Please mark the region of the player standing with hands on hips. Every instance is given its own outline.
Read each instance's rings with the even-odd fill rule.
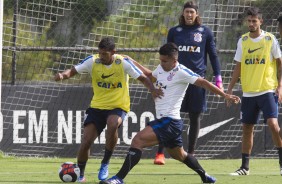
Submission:
[[[183,148],[182,136],[183,126],[183,121],[181,120],[180,113],[181,104],[185,94],[185,92],[189,84],[193,84],[206,89],[225,98],[227,100],[232,103],[240,103],[240,98],[236,96],[226,94],[211,83],[190,70],[183,65],[178,63],[178,47],[173,43],[167,43],[161,47],[159,51],[160,57],[160,63],[154,71],[149,75],[150,71],[146,72],[143,71],[147,76],[151,76],[151,80],[154,81],[155,87],[162,89],[163,93],[162,98],[155,98],[156,119],[148,123],[148,126],[136,134],[132,141],[129,151],[121,168],[117,174],[109,179],[108,180],[100,181],[100,184],[124,184],[123,180],[134,166],[137,165],[141,158],[143,149],[160,143],[164,145],[167,151],[171,156],[173,158],[181,162],[194,171],[199,175],[203,183],[215,183],[217,179],[207,174],[207,173],[198,162],[196,158],[192,155],[187,153]]]
[[[167,42],[174,42],[178,47],[179,55],[178,62],[205,79],[207,68],[207,54],[209,57],[215,78],[217,87],[223,91],[222,80],[220,72],[220,65],[217,54],[213,34],[209,28],[201,24],[201,19],[198,10],[197,4],[193,1],[188,1],[183,6],[182,13],[179,18],[179,25],[172,27],[169,31],[167,38]],[[193,155],[194,153],[197,140],[200,128],[200,119],[202,112],[206,111],[206,89],[190,84],[187,90],[181,108],[181,112],[188,112],[190,123],[188,134],[188,153]],[[163,149],[163,145],[159,145],[159,148],[153,163],[161,165],[165,164]]]
[[[229,173],[232,175],[249,175],[250,172],[249,165],[250,156],[253,145],[253,141],[254,125],[258,123],[260,112],[261,110],[263,113],[264,121],[268,126],[272,135],[273,141],[278,150],[280,169],[280,173],[282,176],[282,142],[279,133],[280,128],[278,122],[278,102],[282,103],[282,82],[281,78],[282,66],[282,61],[280,48],[277,40],[274,35],[262,30],[261,26],[263,22],[262,14],[257,7],[252,7],[247,10],[247,24],[250,31],[244,35],[238,40],[236,53],[234,59],[236,63],[228,89],[227,93],[232,95],[232,90],[240,76],[243,94],[241,107],[242,137],[242,163],[240,168],[233,173]]]
[[[87,57],[77,65],[61,73],[55,74],[55,80],[57,81],[70,78],[78,73],[89,73],[92,78],[92,84],[94,95],[90,104],[90,106],[86,111],[82,141],[78,152],[77,161],[80,171],[80,176],[77,182],[85,182],[86,180],[84,176],[85,167],[90,153],[90,147],[95,140],[101,133],[107,125],[105,152],[98,175],[98,180],[105,180],[108,176],[108,170],[109,162],[117,142],[118,138],[118,129],[122,123],[127,113],[130,109],[130,101],[128,83],[129,76],[142,82],[149,90],[154,98],[160,97],[162,95],[162,91],[155,88],[149,78],[142,73],[129,59],[125,58],[121,55],[115,54],[115,46],[114,39],[110,37],[105,37],[99,42],[98,49],[99,54]]]

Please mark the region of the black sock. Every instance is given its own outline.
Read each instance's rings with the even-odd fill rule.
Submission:
[[[278,148],[277,147],[279,158],[279,162],[281,168],[282,166],[282,147]]]
[[[83,162],[78,161],[78,163],[77,164],[80,170],[80,176],[84,176],[84,173],[87,161]]]
[[[102,161],[100,162],[104,164],[110,163],[109,162],[109,161],[111,157],[113,152],[105,148],[104,156]]]
[[[116,175],[117,176],[122,179],[124,179],[129,172],[139,161],[141,159],[142,151],[138,149],[134,148],[130,148],[125,160],[122,166],[122,167]]]
[[[164,154],[164,145],[160,143],[158,148],[158,152],[156,153],[160,154]]]
[[[248,154],[242,153],[242,164],[241,168],[243,168],[247,170],[248,172],[249,168],[249,164],[250,154]]]
[[[206,178],[205,173],[206,173],[205,171],[201,166],[195,157],[191,155],[187,155],[186,159],[182,162],[185,164],[190,168],[199,174],[199,175],[204,182]]]
[[[189,112],[190,125],[189,127],[188,144],[188,153],[193,154],[194,154],[195,149],[197,141],[200,128],[200,117],[201,113],[193,113]]]

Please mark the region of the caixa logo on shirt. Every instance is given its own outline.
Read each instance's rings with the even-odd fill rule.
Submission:
[[[115,88],[122,88],[122,83],[120,82],[114,83],[116,84],[112,83],[102,82],[97,82],[97,86],[103,88],[108,88],[106,89]]]
[[[195,52],[200,53],[200,47],[196,46],[187,46],[183,45],[185,46],[181,45],[177,47],[179,48],[178,49],[181,53],[181,51],[190,52]]]
[[[265,59],[264,58],[260,59],[258,58],[255,58],[251,59],[246,59],[245,62],[246,65],[253,64],[265,64]]]

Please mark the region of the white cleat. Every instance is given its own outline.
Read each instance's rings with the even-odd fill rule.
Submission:
[[[247,170],[243,168],[239,168],[239,169],[234,172],[235,173],[230,173],[231,176],[235,176],[248,175],[250,174],[250,170]]]

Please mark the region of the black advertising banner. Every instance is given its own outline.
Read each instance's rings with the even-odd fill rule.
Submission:
[[[50,90],[50,95],[47,86],[45,91],[40,88],[35,92],[33,87],[31,92],[28,87],[19,85],[15,86],[3,87],[2,102],[2,115],[0,123],[0,150],[6,153],[21,156],[44,156],[75,157],[81,141],[81,137],[83,133],[83,124],[84,114],[91,100],[93,94],[90,86],[66,88],[65,90]],[[197,144],[196,153],[198,157],[207,158],[240,158],[241,140],[240,105],[234,105],[229,108],[227,108],[222,98],[214,96],[208,96],[208,109],[202,117],[201,123],[201,127]],[[154,104],[151,95],[147,93],[146,89],[137,86],[130,89],[131,95],[131,110],[119,130],[119,139],[114,156],[118,157],[122,157],[126,154],[134,135],[145,127],[147,122],[155,118]],[[256,126],[254,147],[252,152],[256,156],[264,156],[267,150],[274,151],[271,136],[266,127],[262,124]],[[98,157],[103,156],[105,143],[105,130],[101,135],[94,143],[91,149],[91,155]],[[184,148],[187,149],[187,130],[189,123],[187,114],[182,114],[186,126],[183,132],[183,136]],[[148,158],[153,158],[157,147],[152,147],[144,150],[143,157]],[[36,97],[37,93],[41,93],[47,93],[44,97],[40,96]],[[22,95],[17,96],[18,91],[26,91],[26,93],[19,93]]]

